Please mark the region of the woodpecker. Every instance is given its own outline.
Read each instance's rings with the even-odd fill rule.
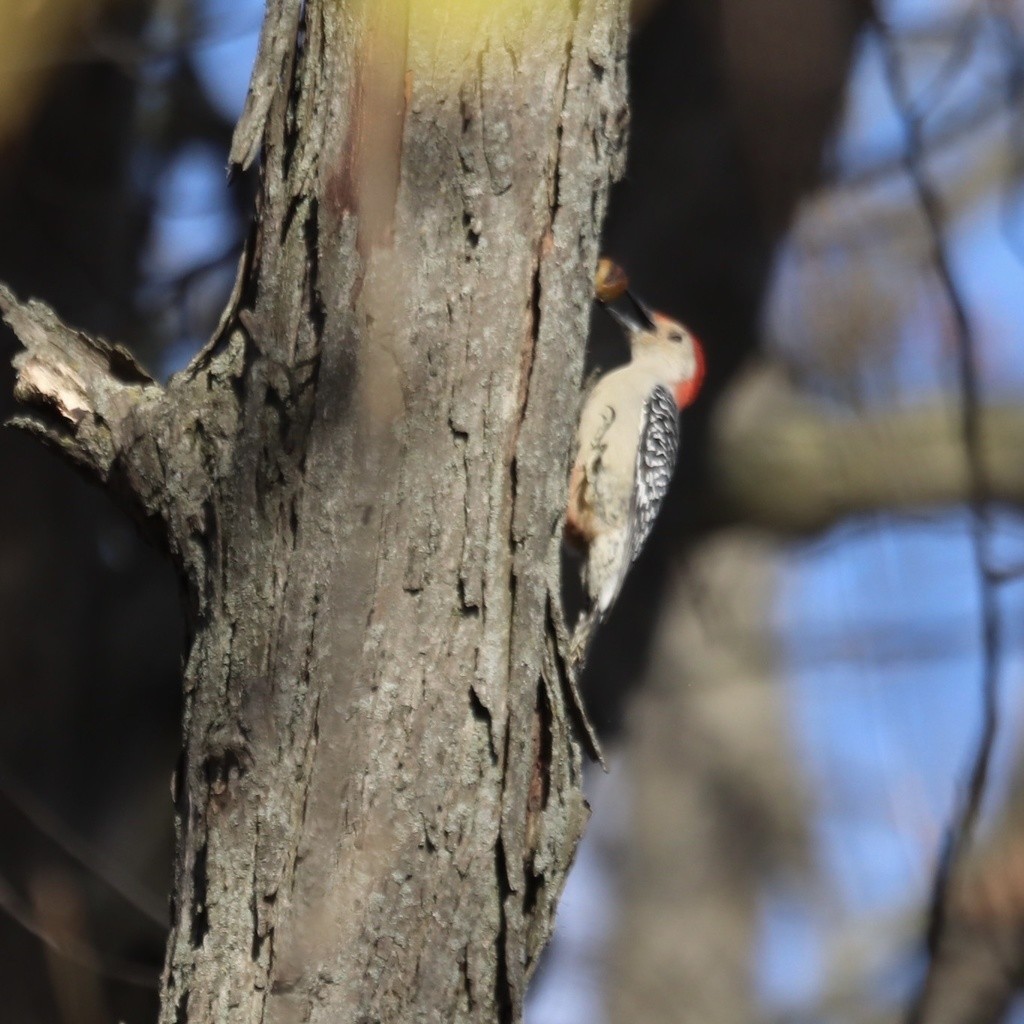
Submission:
[[[629,570],[647,540],[674,473],[679,443],[679,412],[697,397],[705,372],[704,355],[699,340],[677,321],[650,310],[625,288],[606,308],[628,332],[632,361],[602,376],[584,401],[577,433],[577,452],[570,476],[565,528],[566,540],[584,553],[583,580],[590,605],[573,634],[571,659],[578,667],[583,662],[592,633],[613,606]]]

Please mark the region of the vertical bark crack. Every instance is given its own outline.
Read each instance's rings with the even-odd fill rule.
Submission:
[[[499,924],[495,942],[496,968],[494,998],[494,1004],[496,1024],[516,1024],[517,1016],[517,1000],[511,986],[507,963],[511,952],[509,948],[509,930],[506,905],[512,897],[512,891],[510,887],[503,838],[498,834],[495,843],[495,874],[498,887],[499,907]]]
[[[193,949],[198,949],[202,946],[209,931],[209,921],[207,901],[208,897],[207,854],[208,847],[205,841],[195,852],[192,868],[191,903],[190,915],[191,925],[191,942]]]

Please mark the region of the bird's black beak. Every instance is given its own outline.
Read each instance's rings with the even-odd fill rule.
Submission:
[[[641,301],[627,289],[615,300],[605,303],[605,307],[613,318],[628,331],[652,331],[656,329],[651,310]]]

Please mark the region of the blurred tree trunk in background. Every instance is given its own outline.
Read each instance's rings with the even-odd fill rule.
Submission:
[[[756,5],[737,0],[700,4],[666,0],[652,9],[630,52],[633,134],[627,176],[611,207],[605,247],[630,267],[636,287],[658,307],[685,319],[708,344],[709,396],[684,423],[683,460],[666,508],[607,628],[596,644],[586,690],[600,702],[599,720],[625,724],[623,760],[630,777],[630,837],[624,848],[622,905],[607,992],[613,1022],[748,1021],[754,1018],[754,942],[765,870],[805,859],[802,797],[772,666],[776,663],[768,637],[778,541],[746,529],[719,530],[736,514],[709,470],[711,439],[708,418],[760,341],[762,304],[773,257],[800,198],[816,181],[826,140],[839,112],[857,36],[871,5],[841,0],[809,5],[796,0]],[[642,689],[625,715],[617,709],[625,693],[642,678]],[[685,571],[665,573],[685,549]],[[781,490],[769,480],[760,493],[769,499]],[[666,85],[669,69],[686,69]],[[766,426],[754,418],[752,436]]]
[[[345,1020],[516,1020],[587,812],[579,790],[581,754],[568,704],[552,581],[602,212],[623,145],[626,12],[621,0],[473,6],[442,20],[431,2],[270,4],[249,100],[235,136],[231,160],[244,168],[263,149],[258,215],[232,300],[212,343],[163,389],[122,352],[66,328],[46,309],[0,293],[0,303],[28,351],[19,356],[18,394],[35,414],[26,425],[108,486],[169,548],[186,582],[190,645],[185,674],[185,756],[176,784],[179,842],[161,1017],[162,1022]]]
[[[761,310],[774,255],[800,199],[818,178],[824,146],[841,107],[856,38],[871,6],[866,0],[832,0],[808,6],[798,0],[750,5],[741,0],[695,3],[690,0],[660,0],[643,22],[630,51],[631,139],[627,172],[610,205],[604,248],[629,268],[636,288],[653,306],[680,317],[707,343],[709,376],[702,401],[684,417],[682,459],[668,502],[614,613],[597,640],[586,687],[599,703],[598,718],[608,726],[621,721],[621,697],[641,675],[667,568],[680,549],[732,518],[708,476],[708,419],[720,395],[761,342]],[[599,323],[598,347],[607,339],[608,329]]]
[[[652,651],[652,665],[630,711],[625,767],[629,777],[631,837],[623,846],[625,856],[622,901],[607,988],[610,1020],[737,1024],[759,1017],[752,972],[765,872],[781,866],[805,874],[810,863],[803,782],[786,726],[771,620],[780,544],[765,533],[736,527],[702,543],[674,576]]]

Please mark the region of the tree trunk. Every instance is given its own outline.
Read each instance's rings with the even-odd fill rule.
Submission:
[[[192,638],[185,670],[184,757],[175,785],[179,833],[172,928],[163,984],[162,1022],[515,1020],[587,812],[580,791],[580,751],[562,659],[557,593],[549,592],[576,408],[600,221],[624,140],[624,0],[555,0],[447,5],[444,22],[427,0],[379,3],[271,0],[247,109],[237,129],[232,161],[246,167],[262,145],[261,197],[234,297],[211,344],[163,390],[120,350],[63,327],[47,309],[0,292],[0,306],[27,349],[18,358],[17,395],[33,412],[20,421],[96,476],[166,543],[183,575]]]

